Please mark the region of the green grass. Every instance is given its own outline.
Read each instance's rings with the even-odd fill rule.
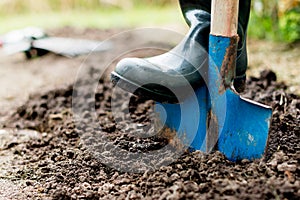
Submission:
[[[167,7],[140,7],[127,10],[115,9],[109,8],[111,9],[85,10],[72,10],[60,12],[30,13],[19,14],[17,15],[12,14],[0,16],[0,34],[14,29],[23,28],[29,26],[37,26],[43,28],[55,28],[65,26],[102,28],[102,29],[113,28],[125,28],[145,26],[154,26],[158,25],[182,23],[183,19],[177,6],[169,6]]]

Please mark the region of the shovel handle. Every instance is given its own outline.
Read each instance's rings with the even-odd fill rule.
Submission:
[[[212,18],[211,23],[211,35],[227,37],[232,37],[237,35],[238,20],[238,16],[239,0],[212,0],[212,7],[211,14]]]
[[[207,131],[206,147],[208,152],[216,148],[218,142],[218,138],[222,136],[222,129],[226,121],[227,112],[230,108],[227,109],[227,89],[231,87],[235,74],[238,36],[237,34],[238,14],[239,0],[212,0],[211,13],[211,31],[209,41],[209,58],[208,81],[208,85],[211,104],[208,109],[209,110],[208,114],[209,128]]]
[[[238,25],[239,0],[212,0],[211,11],[211,26],[210,41],[209,48],[211,49],[210,54],[211,58],[215,63],[219,70],[222,79],[222,83],[216,84],[219,85],[219,92],[222,93],[226,90],[224,89],[231,87],[232,82],[235,77],[236,66],[237,46],[239,37],[237,33]],[[213,76],[208,78],[214,80]]]

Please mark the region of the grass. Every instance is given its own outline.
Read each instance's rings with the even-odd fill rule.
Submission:
[[[55,28],[64,26],[85,27],[100,28],[104,29],[111,28],[126,28],[142,26],[146,26],[170,24],[174,24],[183,22],[183,17],[179,14],[180,12],[178,7],[173,5],[174,6],[160,7],[141,7],[125,10],[111,8],[107,9],[79,10],[69,10],[62,12],[29,13],[19,14],[12,14],[0,16],[0,34],[14,29],[23,28],[29,26],[35,26],[43,28]]]

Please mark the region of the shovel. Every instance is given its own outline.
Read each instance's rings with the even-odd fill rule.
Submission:
[[[202,86],[195,91],[195,95],[187,97],[184,101],[179,104],[165,104],[157,103],[156,108],[160,121],[167,127],[177,132],[178,137],[181,138],[182,142],[193,149],[208,152],[217,150],[223,153],[229,160],[234,161],[245,159],[252,160],[263,156],[267,143],[272,113],[272,109],[268,106],[243,98],[236,93],[232,85],[232,82],[235,76],[235,72],[238,37],[237,32],[239,0],[212,0],[212,11],[211,32],[209,40],[209,63],[206,86]]]

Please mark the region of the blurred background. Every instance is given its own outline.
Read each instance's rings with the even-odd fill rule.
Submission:
[[[0,34],[14,29],[29,26],[38,26],[44,28],[49,28],[66,26],[70,26],[84,28],[99,28],[103,29],[114,28],[126,28],[142,26],[173,24],[184,24],[183,18],[179,13],[179,9],[177,0],[44,0],[40,1],[32,0],[0,0]],[[300,0],[253,0],[251,16],[249,28],[249,37],[257,39],[263,39],[288,43],[294,43],[300,40]]]
[[[138,27],[143,28],[147,27],[162,28],[174,31],[182,36],[189,30],[185,22],[178,4],[178,0],[40,0],[0,0],[0,35],[12,30],[33,26],[42,28],[51,36],[103,40],[107,39],[118,33]],[[268,69],[276,72],[278,81],[285,81],[289,86],[289,91],[300,95],[300,80],[298,76],[300,71],[300,0],[252,0],[252,9],[248,32],[248,53],[249,66],[247,72],[248,76],[259,76],[262,70]],[[6,100],[10,106],[14,100],[26,99],[25,90],[29,94],[39,89],[54,85],[58,86],[64,83],[74,81],[78,68],[82,62],[81,57],[74,59],[67,59],[50,55],[42,59],[34,59],[25,63],[23,54],[13,55],[0,58],[0,85],[5,86],[0,93],[0,102]],[[104,63],[104,59],[112,61],[117,55],[117,51],[110,51],[101,56],[89,57],[89,61],[92,65],[99,66],[94,63]],[[177,45],[169,35],[163,36],[156,33],[156,38],[165,43],[170,47]],[[130,39],[130,43],[134,44],[142,41],[153,43],[148,36],[133,35]],[[118,50],[123,51],[128,50],[128,38],[116,41],[123,47]],[[147,51],[140,57],[150,56]]]

